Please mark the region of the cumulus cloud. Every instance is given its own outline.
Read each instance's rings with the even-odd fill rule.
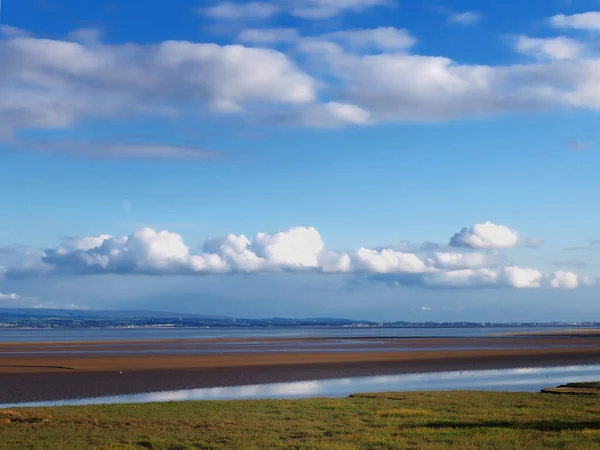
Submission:
[[[166,231],[156,231],[149,228],[144,228],[128,236],[118,237],[103,235],[69,241],[54,249],[47,250],[42,258],[42,262],[51,268],[69,273],[126,273],[161,274],[217,273],[229,271],[227,265],[221,257],[215,254],[192,254],[179,234]]]
[[[16,36],[0,40],[0,58],[4,63],[0,78],[0,137],[10,137],[15,131],[27,128],[68,128],[80,120],[141,115],[176,117],[182,108],[209,108],[213,111],[223,113],[238,112],[256,104],[295,104],[310,103],[316,100],[316,82],[312,77],[303,72],[284,54],[270,49],[251,48],[238,45],[223,45],[176,41],[166,41],[155,45],[133,44],[112,45],[97,43],[92,45],[77,42]]]
[[[464,64],[443,56],[427,56],[394,50],[370,52],[354,51],[348,43],[337,41],[324,35],[317,39],[301,39],[297,48],[309,57],[313,65],[333,79],[339,88],[338,95],[346,103],[354,105],[370,113],[371,123],[407,121],[441,121],[455,118],[488,116],[519,111],[531,113],[565,107],[600,108],[600,93],[594,80],[600,76],[600,63],[597,58],[585,57],[555,59],[547,58],[527,64],[503,65]],[[564,57],[567,53],[559,53],[555,45],[540,45],[552,55]]]
[[[20,130],[36,128],[66,129],[82,121],[144,116],[163,117],[173,119],[197,112],[251,114],[254,121],[323,127],[410,121],[442,121],[456,118],[488,116],[513,112],[533,112],[559,108],[600,108],[600,93],[596,81],[600,76],[600,59],[576,52],[575,42],[555,40],[522,40],[520,49],[539,58],[527,64],[501,65],[465,64],[447,57],[422,55],[409,52],[416,41],[408,31],[391,27],[349,29],[308,37],[298,36],[294,29],[246,29],[238,37],[240,42],[263,46],[285,41],[296,46],[289,55],[273,49],[183,41],[166,41],[155,44],[105,44],[97,36],[83,30],[63,39],[43,39],[6,29],[0,42],[0,58],[4,63],[0,78],[0,139],[11,139]],[[353,10],[381,3],[373,0],[318,1],[275,5],[287,11],[318,6],[327,10]],[[252,10],[263,11],[260,2],[243,3]],[[234,16],[227,9],[235,3],[228,3],[217,14]],[[182,153],[167,145],[159,153]],[[123,151],[131,153],[141,149],[129,147]],[[147,146],[149,152],[159,150]]]
[[[369,273],[423,273],[429,271],[425,263],[414,254],[396,251],[389,249],[378,250],[361,248],[356,251],[354,256],[355,266],[357,270]]]
[[[521,288],[536,288],[541,286],[543,276],[541,272],[535,269],[521,268],[516,266],[504,267],[501,275],[510,287]]]
[[[17,300],[21,299],[21,296],[15,293],[8,293],[10,294],[2,293],[0,291],[0,301],[7,300]]]
[[[46,267],[60,273],[128,273],[151,274],[192,274],[271,271],[311,271],[345,273],[350,271],[373,273],[421,273],[431,270],[415,254],[396,251],[390,249],[380,250],[361,248],[351,254],[326,251],[321,235],[314,227],[295,227],[286,231],[275,233],[257,233],[252,240],[243,235],[230,234],[224,237],[206,240],[201,253],[193,253],[185,244],[180,234],[144,228],[128,236],[118,237],[107,235],[70,240],[54,249],[46,250],[41,260]]]
[[[594,31],[595,30],[600,30],[600,12],[594,11],[592,12],[588,12],[571,15],[559,14],[550,18],[550,23],[553,27],[565,29],[588,30]]]
[[[482,268],[489,264],[489,257],[486,255],[481,253],[477,253],[435,252],[431,259],[432,265],[441,269],[473,269]]]
[[[559,60],[564,59],[574,59],[580,56],[584,50],[584,46],[579,42],[570,38],[562,36],[551,38],[533,38],[526,36],[519,36],[516,42],[516,50],[521,53],[541,59]]]
[[[327,249],[320,233],[313,227],[294,227],[284,231],[273,233],[258,232],[252,239],[242,235],[229,234],[223,237],[208,239],[199,251],[190,250],[179,233],[143,228],[128,235],[117,237],[106,234],[67,240],[57,247],[44,251],[36,261],[28,260],[26,264],[9,264],[6,269],[6,277],[111,274],[178,275],[206,275],[267,272],[272,273],[329,273],[362,275],[369,279],[430,288],[538,288],[544,285],[566,288],[573,287],[572,276],[560,271],[552,275],[544,275],[539,270],[512,265],[494,255],[473,252],[461,253],[424,250],[427,254],[420,256],[408,249],[361,247],[351,252],[336,252]],[[577,277],[578,285],[589,285],[591,280]]]
[[[434,272],[425,276],[424,281],[428,286],[438,288],[475,288],[498,287],[523,288],[540,288],[543,279],[543,275],[540,271],[533,269],[523,268],[516,266],[510,266],[495,269],[487,268],[454,270],[443,272]]]
[[[439,121],[462,117],[494,115],[514,111],[541,111],[562,106],[600,107],[600,96],[593,81],[600,73],[600,63],[594,60],[565,60],[513,66],[494,66],[461,64],[443,56],[425,56],[400,52],[372,54],[354,54],[333,43],[313,42],[302,42],[298,48],[309,55],[317,65],[329,75],[335,77],[342,87],[341,96],[349,103],[370,112],[373,122],[422,121]]]
[[[560,270],[555,272],[552,276],[550,280],[550,286],[553,288],[576,289],[581,285],[590,286],[594,284],[594,280],[592,278],[584,276],[580,276],[574,273],[569,271]]]
[[[467,247],[481,249],[502,249],[513,248],[517,246],[519,242],[519,236],[518,232],[504,225],[497,225],[489,221],[479,224],[464,228],[450,239],[450,245],[456,247]]]
[[[459,232],[453,235],[450,239],[449,245],[453,247],[466,247],[476,249],[507,249],[519,246],[533,248],[538,248],[543,244],[543,240],[539,238],[522,236],[515,230],[504,225],[498,225],[489,221],[479,224],[475,224],[469,227],[465,227]]]

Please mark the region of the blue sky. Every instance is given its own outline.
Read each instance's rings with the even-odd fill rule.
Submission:
[[[508,2],[356,0],[298,0],[290,2],[145,2],[143,10],[134,2],[85,2],[50,0],[3,1],[0,32],[0,264],[0,306],[164,309],[245,316],[327,316],[407,320],[598,320],[600,234],[597,119],[600,108],[598,40],[600,5],[594,0]]]

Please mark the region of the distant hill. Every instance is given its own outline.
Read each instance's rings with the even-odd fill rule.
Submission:
[[[0,308],[0,328],[31,327],[43,328],[54,327],[71,327],[90,328],[118,326],[159,326],[182,327],[296,327],[307,326],[312,327],[331,326],[335,327],[358,326],[382,326],[394,328],[410,328],[489,327],[507,326],[520,327],[540,327],[569,325],[578,327],[585,326],[600,327],[600,323],[593,322],[565,323],[517,323],[503,324],[499,323],[455,322],[378,322],[337,318],[283,318],[277,317],[257,319],[236,318],[225,316],[142,310],[86,310],[31,308]]]
[[[371,321],[357,320],[348,319],[340,318],[285,318],[275,317],[271,319],[262,319],[265,320],[271,320],[279,322],[292,322],[315,323],[325,323],[339,325],[349,325],[359,323],[368,324],[372,324],[376,323]]]
[[[48,319],[52,318],[61,319],[87,319],[96,320],[103,319],[114,320],[137,319],[177,319],[181,318],[188,319],[232,320],[227,316],[204,315],[181,313],[158,311],[134,310],[86,310],[64,309],[30,308],[0,308],[0,320],[13,319],[24,319],[31,318]]]

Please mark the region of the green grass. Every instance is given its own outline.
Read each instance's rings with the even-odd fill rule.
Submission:
[[[253,449],[288,448],[359,449],[435,449],[538,448],[589,449],[600,448],[600,397],[588,394],[590,386],[585,385],[586,395],[577,395],[576,391],[561,396],[538,393],[445,392],[361,394],[342,399],[281,400],[194,402],[43,408],[0,410],[0,448],[15,449],[203,449],[226,448]]]

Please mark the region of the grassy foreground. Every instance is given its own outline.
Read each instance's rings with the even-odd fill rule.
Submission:
[[[600,448],[600,397],[595,389],[600,385],[585,384],[581,393],[577,387],[561,391],[561,395],[537,393],[449,392],[358,394],[345,399],[278,400],[165,403],[0,410],[0,448],[15,449],[73,449],[88,448],[111,449],[179,449],[230,448],[249,449],[290,448],[361,449],[382,448],[418,449],[542,448],[587,449]]]

